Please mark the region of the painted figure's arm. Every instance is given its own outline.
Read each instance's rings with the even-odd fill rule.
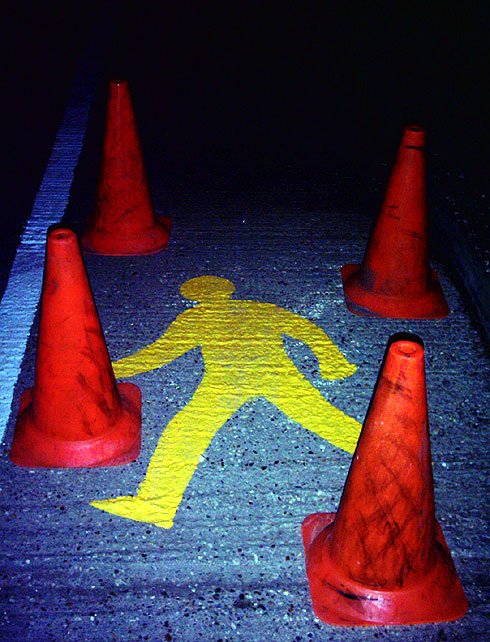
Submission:
[[[196,336],[192,329],[192,323],[186,323],[186,318],[188,314],[184,312],[173,322],[162,336],[153,343],[130,356],[120,359],[112,364],[116,378],[123,377],[129,377],[139,373],[147,372],[160,367],[172,361],[198,345]]]
[[[287,313],[287,321],[284,333],[306,344],[315,354],[319,360],[320,372],[323,378],[331,380],[343,378],[352,375],[357,369],[355,365],[348,362],[334,343],[323,330],[310,321],[293,313]]]

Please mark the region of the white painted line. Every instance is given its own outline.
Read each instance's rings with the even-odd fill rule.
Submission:
[[[19,244],[9,278],[0,306],[0,442],[3,439],[10,414],[14,388],[17,381],[41,291],[44,261],[46,236],[48,228],[61,220],[68,202],[71,186],[81,150],[96,86],[100,43],[93,41],[89,47],[73,86],[70,99],[57,134],[52,152],[29,219]]]

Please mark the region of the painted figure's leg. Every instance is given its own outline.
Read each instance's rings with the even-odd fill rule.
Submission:
[[[305,428],[327,440],[335,446],[350,453],[354,452],[362,426],[359,422],[344,413],[329,403],[314,386],[301,376],[297,376],[293,378],[289,376],[287,384],[281,386],[281,393],[267,397],[272,402],[291,419],[298,422]]]
[[[139,488],[136,496],[123,497],[92,502],[91,505],[107,512],[138,521],[152,523],[164,528],[171,528],[175,514],[188,484],[192,477],[202,455],[206,450],[217,431],[246,400],[232,395],[216,398],[215,389],[202,383],[187,406],[172,419],[162,434],[148,468],[146,476]]]

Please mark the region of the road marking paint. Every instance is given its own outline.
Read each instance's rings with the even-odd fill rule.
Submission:
[[[311,383],[300,373],[284,351],[283,334],[308,344],[319,360],[320,372],[325,379],[339,379],[354,374],[356,366],[348,362],[324,331],[307,319],[272,304],[231,299],[235,286],[226,279],[210,276],[201,276],[182,284],[181,293],[185,298],[198,301],[199,305],[180,314],[159,339],[136,353],[113,364],[115,375],[121,377],[147,372],[167,364],[193,348],[201,347],[205,368],[203,378],[189,403],[171,420],[161,436],[145,477],[136,495],[95,501],[91,505],[107,512],[138,521],[152,523],[164,528],[170,528],[186,488],[202,456],[218,430],[244,403],[255,398],[265,398],[302,426],[349,453],[353,454],[362,425],[331,405]]]

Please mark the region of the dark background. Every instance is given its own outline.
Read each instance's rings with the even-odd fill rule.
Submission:
[[[170,150],[194,155],[193,162],[199,164],[209,158],[210,164],[250,165],[250,161],[282,169],[288,162],[306,168],[319,164],[351,169],[393,159],[404,124],[417,122],[427,127],[430,148],[447,157],[447,162],[464,168],[468,162],[487,175],[475,158],[483,158],[489,142],[487,121],[489,57],[485,10],[427,2],[423,10],[415,3],[262,3],[262,7],[239,2],[219,3],[173,3],[166,12],[145,6],[137,12],[119,11],[118,36],[113,52],[113,67],[124,71],[135,88],[143,83],[155,99],[152,105],[169,131]]]
[[[0,180],[3,227],[6,238],[1,269],[3,283],[19,237],[37,192],[84,48],[103,12],[109,11],[109,54],[104,62],[100,98],[108,78],[128,77],[145,153],[152,154],[151,145],[158,146],[165,183],[171,200],[224,190],[244,199],[266,191],[294,200],[301,192],[326,207],[325,186],[329,173],[355,175],[366,181],[375,176],[386,179],[405,124],[423,124],[427,129],[430,173],[446,176],[448,191],[461,189],[461,179],[469,196],[468,216],[481,217],[480,200],[488,184],[488,96],[489,46],[485,9],[449,3],[299,3],[191,2],[85,3],[81,6],[56,1],[44,4],[6,2],[2,18],[3,44],[1,126],[4,139]],[[372,198],[376,210],[382,194]]]

